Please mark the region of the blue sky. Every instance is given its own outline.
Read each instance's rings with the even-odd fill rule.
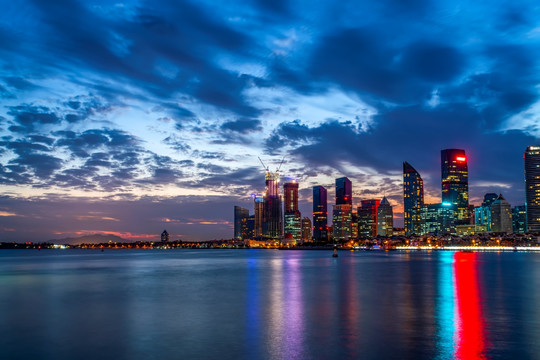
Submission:
[[[92,233],[112,233],[134,239],[156,238],[165,227],[173,237],[194,240],[232,237],[233,204],[253,208],[248,194],[264,191],[264,176],[258,155],[274,168],[285,155],[281,174],[299,179],[302,214],[311,216],[311,186],[326,185],[332,202],[334,178],[348,176],[353,182],[354,201],[386,195],[394,206],[398,225],[402,216],[402,161],[408,161],[424,176],[427,201],[440,202],[440,149],[463,148],[468,153],[471,203],[479,204],[485,192],[501,192],[514,206],[524,202],[522,155],[527,146],[539,143],[540,8],[534,1],[494,2],[446,1],[200,1],[19,1],[1,1],[0,29],[0,241],[34,241]]]

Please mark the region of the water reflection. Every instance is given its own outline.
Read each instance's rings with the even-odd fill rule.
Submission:
[[[454,337],[455,327],[454,320],[455,316],[454,311],[455,304],[454,291],[454,279],[453,272],[454,254],[451,252],[441,252],[439,257],[438,282],[438,297],[436,313],[437,319],[437,359],[448,359],[452,357],[455,348]]]
[[[472,359],[482,359],[486,358],[485,353],[486,349],[485,330],[485,325],[481,305],[481,295],[479,285],[477,270],[477,253],[456,252],[454,255],[454,270],[455,292],[455,321],[456,327],[454,336],[455,346],[454,358],[465,360]]]

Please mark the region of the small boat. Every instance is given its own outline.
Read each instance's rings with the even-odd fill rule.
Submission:
[[[333,253],[332,257],[337,258],[338,256],[337,250],[337,246],[334,246]]]

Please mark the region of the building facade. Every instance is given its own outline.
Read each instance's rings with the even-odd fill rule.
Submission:
[[[333,228],[333,233],[334,241],[345,241],[351,239],[352,233],[351,221],[352,219],[352,205],[348,204],[337,204],[333,206],[333,220],[332,224]]]
[[[379,205],[377,212],[377,235],[382,236],[388,237],[393,235],[393,211],[392,207],[385,196],[384,196]]]
[[[301,214],[298,208],[298,191],[299,185],[294,179],[292,181],[285,183],[283,187],[284,191],[284,236],[287,237],[290,235],[296,241],[300,241],[302,236]]]
[[[249,216],[249,210],[245,208],[238,206],[234,206],[234,239],[239,240],[243,239],[242,232],[243,234],[243,225],[247,220]]]
[[[540,146],[528,146],[524,154],[525,189],[526,203],[527,232],[532,233],[540,233]]]
[[[368,238],[377,236],[377,214],[378,208],[380,204],[380,200],[376,199],[369,200],[361,200],[361,206],[357,208],[358,228],[358,236],[361,238]]]
[[[352,205],[352,182],[346,177],[342,177],[335,180],[336,188],[336,205],[345,204]]]
[[[526,223],[526,209],[525,205],[519,205],[512,208],[512,217],[513,229],[513,233],[522,234],[526,233],[527,232]]]
[[[311,220],[307,217],[303,217],[301,222],[302,226],[302,242],[311,242],[312,240],[312,224]]]
[[[403,166],[403,180],[404,202],[404,223],[406,235],[417,234],[421,234],[421,210],[424,204],[424,197],[423,180],[418,172],[408,163],[404,161]]]
[[[454,204],[456,208],[455,220],[456,224],[469,224],[469,214],[468,173],[467,158],[464,150],[460,149],[446,149],[441,151],[441,175],[442,197],[442,203],[447,203]]]
[[[432,234],[435,235],[442,235],[455,234],[455,220],[456,206],[448,203],[440,203],[438,204],[432,204],[424,205],[421,215],[422,225],[422,235]]]
[[[328,221],[327,198],[327,190],[322,186],[314,186],[313,189],[313,237],[314,241],[322,242],[326,242],[328,239]]]
[[[496,200],[491,204],[491,231],[497,233],[504,233],[508,234],[513,232],[512,216],[511,207],[510,203],[500,194]]]
[[[279,193],[279,172],[271,172],[267,170],[265,178],[266,180],[266,192],[264,198],[264,206],[262,227],[263,237],[267,239],[272,239],[277,241],[282,238],[282,231],[283,227],[281,197]]]

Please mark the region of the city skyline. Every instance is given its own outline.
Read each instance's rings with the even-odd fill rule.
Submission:
[[[250,195],[264,193],[264,172],[257,157],[261,157],[272,171],[285,156],[280,173],[299,180],[298,205],[302,216],[312,216],[312,186],[323,185],[328,191],[329,215],[335,202],[335,179],[346,176],[352,181],[353,207],[362,199],[387,199],[393,207],[395,226],[403,227],[403,161],[410,163],[422,175],[425,204],[441,202],[440,149],[465,149],[468,165],[469,203],[479,205],[485,193],[501,193],[513,206],[525,203],[523,151],[540,143],[540,116],[539,71],[540,10],[533,1],[491,4],[456,2],[416,2],[406,5],[395,1],[349,3],[290,1],[233,1],[225,3],[210,1],[129,1],[117,4],[103,1],[22,1],[4,3],[0,26],[0,240],[35,241],[97,233],[118,235],[133,240],[157,239],[164,228],[173,239],[200,240],[230,237],[233,231],[232,205],[253,209]]]

